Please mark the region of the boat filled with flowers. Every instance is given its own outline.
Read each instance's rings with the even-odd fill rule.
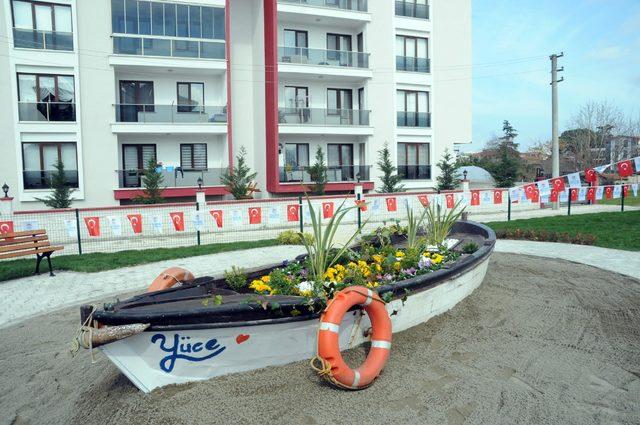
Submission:
[[[376,293],[385,304],[394,333],[407,329],[445,312],[469,295],[483,281],[495,242],[495,235],[491,229],[481,224],[459,219],[461,211],[444,211],[437,205],[416,215],[408,209],[406,226],[396,224],[381,227],[367,235],[353,234],[344,245],[333,242],[342,220],[351,208],[342,208],[325,226],[313,211],[313,234],[300,235],[308,254],[263,269],[253,270],[235,267],[220,278],[191,276],[187,271],[174,268],[160,275],[149,292],[96,308],[84,305],[81,309],[83,326],[77,337],[79,345],[89,348],[98,347],[137,387],[146,392],[162,386],[206,379],[217,376],[313,358],[317,349],[318,318],[335,294],[349,287],[361,287]],[[371,321],[358,306],[349,310],[337,331],[340,351],[369,341]]]

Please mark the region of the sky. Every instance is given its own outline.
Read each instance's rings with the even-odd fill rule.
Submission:
[[[487,140],[501,133],[503,120],[507,119],[519,132],[520,151],[539,141],[551,139],[551,108],[550,66],[549,54],[564,52],[558,63],[566,69],[558,75],[565,79],[559,86],[559,132],[569,127],[571,116],[588,101],[606,101],[618,107],[626,114],[640,115],[640,0],[473,0],[472,22],[473,30],[473,143],[463,147],[463,151],[480,151]]]

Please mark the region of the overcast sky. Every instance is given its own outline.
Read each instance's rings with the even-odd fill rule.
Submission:
[[[508,119],[520,133],[519,140],[522,150],[539,140],[550,140],[551,126],[550,54],[564,52],[565,56],[559,60],[559,65],[565,67],[564,75],[565,81],[559,84],[559,118],[561,131],[568,125],[571,115],[588,100],[609,101],[628,114],[640,114],[640,0],[473,0],[473,144],[464,146],[463,151],[480,150],[488,139],[501,132],[503,119]]]

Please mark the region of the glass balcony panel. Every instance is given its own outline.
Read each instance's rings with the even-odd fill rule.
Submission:
[[[395,5],[395,12],[396,16],[401,16],[417,18],[422,19],[429,19],[429,4],[418,4],[414,1],[408,0],[396,0]]]
[[[327,168],[327,182],[346,182],[369,181],[371,165],[347,165],[343,166],[337,165],[329,165]],[[285,183],[294,183],[298,182],[305,183],[314,183],[309,173],[310,166],[292,166],[288,165],[283,167],[279,167],[280,182]]]
[[[411,180],[427,180],[431,179],[431,165],[398,165],[398,174],[402,179]]]
[[[19,102],[18,105],[20,121],[46,121],[73,122],[76,120],[75,109],[75,103],[63,102]]]
[[[173,40],[173,56],[180,57],[199,58],[199,43],[195,41],[179,40]]]
[[[285,3],[289,3],[301,5],[310,6],[333,8],[352,11],[368,12],[368,4],[367,0],[280,0],[280,2]]]
[[[167,187],[198,187],[198,179],[202,179],[202,184],[204,187],[211,186],[222,186],[221,176],[226,169],[220,168],[212,168],[197,170],[182,169],[181,167],[176,167],[171,170],[164,168],[159,172],[164,179],[164,185]],[[120,188],[138,188],[142,187],[142,180],[145,170],[135,169],[130,170],[116,170]]]
[[[346,126],[364,126],[369,125],[369,120],[370,110],[325,109],[321,108],[279,108],[279,124],[309,125]]]
[[[68,51],[73,51],[73,33],[61,32],[44,31],[28,29],[13,28],[14,42],[14,47],[19,48]]]
[[[396,56],[396,70],[413,72],[428,73],[430,72],[430,59],[426,58],[421,58],[401,56]]]
[[[348,51],[329,50],[308,48],[292,47],[287,47],[281,46],[279,49],[279,62],[285,63],[308,64],[313,65],[336,66],[363,68],[369,68],[369,53],[363,53]]]
[[[143,49],[144,55],[149,56],[171,56],[171,41],[166,39],[143,39]]]
[[[113,36],[114,54],[139,55],[152,56],[175,57],[202,58],[207,59],[225,59],[225,44],[223,41],[217,42],[213,42],[186,40],[146,37],[133,37]]]
[[[23,171],[23,181],[25,190],[43,190],[51,188],[51,181],[54,170],[41,170],[37,171]],[[65,169],[65,174],[67,182],[67,186],[73,188],[79,188],[78,179],[78,171],[76,170]]]
[[[397,126],[402,127],[431,127],[431,113],[413,112],[397,111]]]
[[[114,54],[142,55],[142,38],[122,37],[113,37],[114,45]]]
[[[171,124],[179,123],[186,124],[219,123],[223,123],[227,122],[226,106],[160,105],[117,104],[115,106],[116,122]]]
[[[215,42],[200,42],[200,52],[201,58],[214,59],[225,59],[225,43]]]

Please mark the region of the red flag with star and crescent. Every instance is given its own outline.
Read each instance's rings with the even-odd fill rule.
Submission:
[[[174,227],[175,231],[181,232],[184,231],[185,227],[184,220],[184,213],[182,212],[170,212],[169,214]]]
[[[253,207],[248,209],[249,217],[249,223],[252,224],[260,224],[262,215],[261,212],[261,207]]]
[[[216,224],[217,228],[222,228],[223,226],[223,211],[221,210],[210,210],[210,213],[213,219]]]
[[[14,233],[14,225],[13,221],[0,221],[0,234],[5,234]]]
[[[617,163],[618,172],[621,178],[622,177],[628,177],[632,175],[633,173],[633,166],[631,160],[625,160]]]
[[[361,212],[366,212],[367,210],[367,205],[365,200],[355,200],[356,205],[358,206]]]
[[[563,177],[559,177],[551,179],[550,178],[550,183],[551,187],[556,189],[557,193],[563,192],[565,189],[565,181]]]
[[[578,189],[576,188],[571,188],[570,191],[570,198],[572,202],[574,202],[578,201]]]
[[[535,188],[530,198],[531,202],[534,203],[538,203],[540,200],[540,192],[538,188]]]
[[[386,204],[388,213],[389,212],[393,212],[397,211],[397,201],[395,197],[389,197],[391,198],[386,198]]]
[[[329,219],[333,217],[334,211],[334,203],[332,202],[326,202],[322,203],[323,214],[323,218],[325,219]]]
[[[450,209],[454,207],[454,194],[452,193],[448,193],[445,195],[446,203],[446,207]]]
[[[628,185],[623,185],[622,192],[623,190],[623,195],[625,198],[628,197],[628,194],[630,186]]]
[[[537,187],[535,183],[531,183],[533,184],[528,184],[524,186],[525,195],[527,199],[531,200],[534,196],[537,189]]]
[[[559,192],[554,188],[552,188],[550,193],[549,200],[551,202],[557,202],[558,200],[558,194]]]
[[[502,204],[502,190],[494,190],[493,197],[494,204]]]
[[[596,183],[598,178],[598,175],[594,168],[590,168],[585,170],[585,181],[589,183]]]
[[[613,188],[612,186],[609,186],[605,187],[605,195],[606,199],[612,199],[613,195]]]
[[[287,220],[290,222],[295,222],[299,221],[299,205],[297,204],[291,204],[287,206]]]
[[[135,234],[139,234],[142,233],[142,215],[138,213],[139,214],[128,214],[127,217]]]
[[[471,206],[479,206],[480,204],[480,191],[478,190],[471,190]]]
[[[586,199],[589,201],[595,201],[595,197],[596,189],[595,187],[589,187],[587,190]]]
[[[100,236],[100,218],[98,217],[84,217],[85,224],[87,228],[89,235],[89,236],[96,237]]]
[[[429,201],[427,196],[425,195],[420,195],[418,196],[419,202],[423,205],[421,206],[425,207],[425,208],[429,206]]]

